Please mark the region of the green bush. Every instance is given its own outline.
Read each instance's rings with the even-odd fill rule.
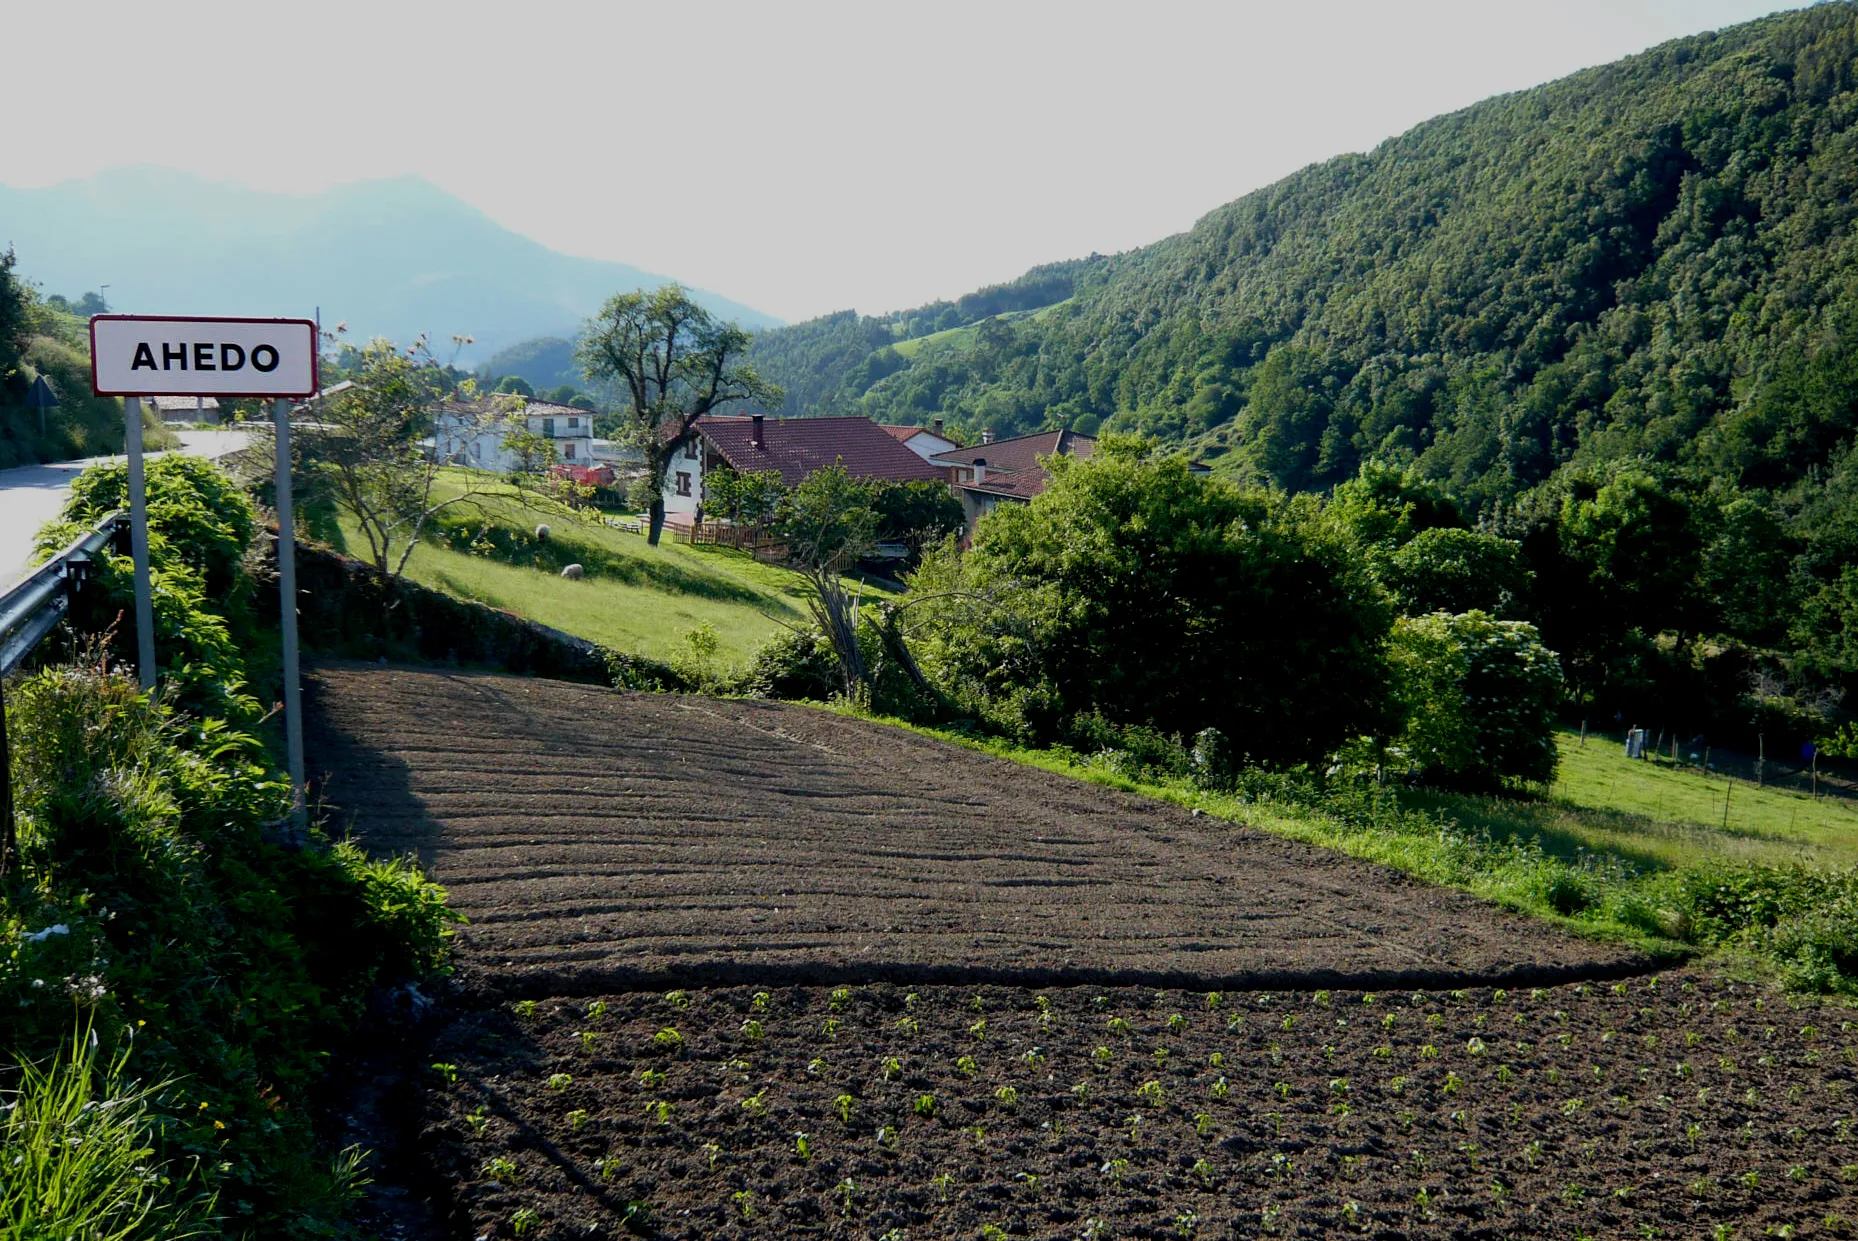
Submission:
[[[1405,719],[1395,746],[1428,782],[1485,789],[1513,781],[1544,782],[1552,779],[1558,760],[1553,728],[1563,680],[1554,654],[1543,646],[1533,626],[1523,622],[1497,620],[1479,611],[1456,616],[1440,613],[1397,621],[1389,648],[1395,694]]]
[[[753,696],[786,700],[828,701],[839,691],[840,673],[837,657],[825,635],[816,626],[798,630],[783,628],[767,639],[755,652],[738,688]]]

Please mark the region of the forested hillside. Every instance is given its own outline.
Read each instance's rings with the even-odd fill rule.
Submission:
[[[763,334],[756,359],[801,410],[858,408],[888,422],[944,417],[965,435],[989,426],[1000,436],[1054,425],[1141,430],[1290,489],[1323,488],[1354,475],[1363,459],[1413,462],[1476,510],[1516,495],[1568,463],[1643,455],[1745,486],[1786,489],[1826,468],[1852,433],[1858,374],[1849,343],[1858,323],[1851,199],[1858,188],[1858,94],[1853,94],[1858,8],[1838,2],[1668,44],[1633,58],[1430,121],[1368,153],[1330,159],[1209,214],[1190,231],[1128,254],[1047,268],[974,297],[873,320],[845,313]]]

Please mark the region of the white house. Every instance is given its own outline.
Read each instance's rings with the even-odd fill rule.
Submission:
[[[958,449],[960,445],[945,435],[943,419],[935,418],[930,428],[889,424],[880,424],[889,434],[926,460],[932,461],[937,455]]]
[[[194,424],[218,424],[221,420],[217,399],[209,396],[156,396],[150,399],[156,411],[164,423]]]
[[[501,413],[488,397],[476,401],[451,403],[441,409],[434,421],[434,453],[442,460],[499,473],[509,473],[520,467],[519,455],[505,447],[507,438],[517,430],[526,430],[552,442],[558,464],[591,467],[597,464],[593,449],[593,413],[579,408],[532,400]]]

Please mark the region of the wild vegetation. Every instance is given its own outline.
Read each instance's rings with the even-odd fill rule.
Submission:
[[[343,1236],[349,1205],[367,1176],[360,1151],[332,1151],[317,1124],[318,1093],[331,1057],[390,991],[441,969],[448,916],[441,894],[409,863],[375,859],[313,831],[307,847],[284,847],[277,828],[287,819],[291,793],[264,745],[266,665],[249,657],[277,646],[254,603],[256,515],[247,496],[206,462],[169,456],[149,464],[151,553],[163,687],[145,694],[121,661],[133,640],[114,623],[130,606],[128,560],[107,552],[75,616],[76,632],[96,635],[7,686],[20,850],[0,880],[0,1057],[9,1109],[0,1124],[1,1208],[31,1236],[162,1238],[186,1235],[308,1237]],[[48,548],[121,502],[125,470],[106,466],[80,476],[61,525],[40,536]]]

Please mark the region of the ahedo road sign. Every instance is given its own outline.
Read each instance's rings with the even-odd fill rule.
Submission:
[[[316,324],[311,320],[99,315],[90,320],[93,391],[100,396],[144,396],[307,397],[317,392]]]

